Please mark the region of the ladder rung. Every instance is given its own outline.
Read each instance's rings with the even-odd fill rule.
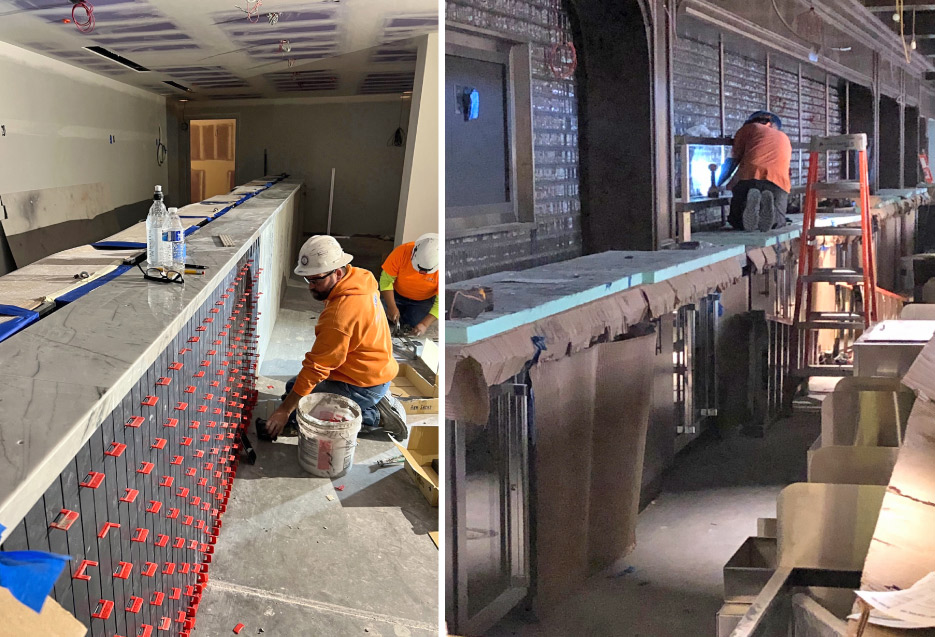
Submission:
[[[817,311],[809,313],[807,320],[812,321],[864,321],[864,315],[858,312],[851,312]]]
[[[813,184],[813,188],[819,197],[832,198],[840,196],[854,198],[860,195],[860,181],[838,181],[836,182],[817,182]]]
[[[842,268],[819,268],[814,270],[811,274],[802,275],[801,279],[806,282],[846,283],[861,283],[865,280],[862,270],[858,270]]]
[[[797,377],[840,377],[853,375],[853,365],[816,365],[814,366],[809,366],[790,372]]]
[[[858,228],[838,226],[823,226],[809,229],[808,234],[809,237],[827,236],[861,236],[863,232],[862,228]]]
[[[809,152],[842,151],[862,151],[867,149],[867,135],[864,133],[851,134],[832,136],[815,136],[810,139]]]
[[[803,330],[861,330],[865,328],[863,320],[858,321],[805,321],[798,324],[799,328]]]

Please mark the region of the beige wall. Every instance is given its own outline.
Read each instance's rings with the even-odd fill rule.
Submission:
[[[395,239],[397,245],[410,241],[427,232],[439,232],[438,182],[439,162],[439,103],[438,99],[439,83],[439,45],[437,33],[432,33],[420,38],[417,66],[409,122],[409,131],[396,226]]]
[[[332,167],[336,169],[332,234],[394,235],[405,149],[387,144],[400,122],[400,96],[381,96],[377,98],[251,100],[242,102],[188,103],[185,110],[186,120],[236,118],[236,184],[263,176],[264,149],[268,155],[268,169],[270,173],[288,172],[292,178],[304,182],[306,189],[299,201],[302,232],[321,233],[326,231]],[[407,122],[403,110],[403,127]]]
[[[159,125],[166,139],[166,114],[164,98],[5,43],[0,43],[0,123],[6,127],[6,136],[0,138],[0,194],[101,182],[107,184],[113,208],[150,199],[155,184],[166,185],[167,168],[156,163],[155,142]],[[110,144],[110,135],[116,136],[116,143]],[[167,193],[171,202],[176,193]]]

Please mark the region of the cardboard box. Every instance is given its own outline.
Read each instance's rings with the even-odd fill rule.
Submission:
[[[400,364],[398,376],[392,381],[390,390],[402,403],[408,415],[414,415],[438,413],[439,409],[438,400],[439,392],[437,384],[437,377],[434,385],[430,383],[408,364]]]
[[[46,599],[41,610],[38,614],[17,600],[8,589],[0,587],[0,617],[3,617],[3,624],[0,628],[0,635],[53,635],[63,637],[84,637],[87,633],[88,629],[70,613],[50,597]]]
[[[405,469],[431,506],[438,506],[439,482],[439,477],[437,473],[432,467],[432,461],[439,459],[439,426],[421,425],[415,425],[411,429],[408,443],[408,447],[395,443],[406,462]]]

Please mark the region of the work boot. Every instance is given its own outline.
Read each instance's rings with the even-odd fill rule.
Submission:
[[[398,441],[404,441],[408,436],[408,429],[406,421],[406,412],[400,401],[387,392],[376,405],[378,411],[380,415],[380,424],[383,429],[394,437]]]
[[[758,228],[760,216],[761,196],[760,190],[752,188],[748,190],[742,217],[742,225],[744,231],[753,231]]]
[[[761,193],[761,198],[758,217],[757,229],[762,232],[766,232],[772,229],[774,222],[774,200],[773,193],[767,190]]]

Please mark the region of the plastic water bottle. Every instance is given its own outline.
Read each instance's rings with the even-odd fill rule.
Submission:
[[[166,267],[181,274],[184,270],[186,254],[184,231],[177,209],[173,207],[168,209],[168,221],[163,234],[164,243],[169,247],[170,253],[170,257]]]
[[[153,201],[146,219],[147,241],[147,260],[150,267],[162,267],[166,265],[165,251],[162,245],[163,231],[168,219],[167,211],[163,202],[163,193],[160,185],[156,185],[153,197]]]

